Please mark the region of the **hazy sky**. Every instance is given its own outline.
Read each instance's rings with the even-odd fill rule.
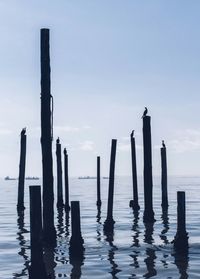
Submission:
[[[142,175],[143,165],[142,140],[142,123],[141,116],[146,105],[152,118],[153,171],[156,175],[160,173],[160,150],[161,140],[165,139],[168,152],[169,173],[181,175],[200,175],[200,117],[199,113],[200,101],[200,1],[170,0],[166,1],[114,0],[69,0],[49,1],[0,0],[0,97],[0,176],[18,176],[20,132],[23,127],[27,127],[27,175],[41,175],[40,118],[40,28],[50,28],[51,45],[52,93],[54,97],[54,131],[53,154],[55,160],[55,140],[59,135],[63,147],[68,148],[69,158],[69,170],[71,175],[96,175],[96,155],[102,156],[102,175],[108,175],[111,138],[117,138],[116,175],[130,175],[130,154],[129,135],[132,129],[136,130],[138,173]]]

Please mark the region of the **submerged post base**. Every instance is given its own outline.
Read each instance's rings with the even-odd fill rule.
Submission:
[[[157,220],[154,218],[154,212],[152,211],[144,211],[143,220],[144,223],[153,223]]]
[[[104,228],[103,226],[104,232],[114,233],[113,232],[114,228],[114,224],[115,222],[111,217],[110,219],[106,219],[104,223]]]
[[[174,243],[174,247],[177,252],[183,252],[187,250],[188,248],[188,233],[186,232],[177,232],[177,234],[175,236],[173,243]]]
[[[96,204],[98,207],[101,206],[102,203],[101,200],[98,200],[96,203]]]
[[[130,207],[134,210],[139,210],[140,208],[139,204],[133,200],[130,200],[129,204],[129,208]]]

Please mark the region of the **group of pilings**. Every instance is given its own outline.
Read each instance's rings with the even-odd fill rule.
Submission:
[[[36,186],[30,188],[30,202],[31,234],[31,259],[37,261],[40,257],[34,256],[42,252],[42,245],[46,245],[55,246],[56,240],[56,233],[54,223],[54,200],[52,144],[53,136],[53,98],[51,94],[50,69],[49,36],[49,29],[41,29],[41,138],[42,160],[42,200],[41,197],[40,188]],[[143,137],[144,159],[144,211],[143,220],[146,224],[155,222],[153,207],[153,199],[152,192],[153,188],[152,169],[151,125],[151,118],[145,114],[143,117]],[[66,149],[64,151],[65,189],[65,204],[63,200],[61,146],[58,138],[56,144],[57,166],[57,208],[64,207],[68,212],[70,208],[69,204],[68,157]],[[104,225],[104,232],[112,233],[115,222],[113,218],[114,177],[117,139],[112,139],[109,180],[107,215]],[[81,235],[80,222],[80,209],[78,201],[71,201],[71,210],[72,234],[70,242],[70,254],[76,256],[83,252],[83,239]],[[186,247],[188,238],[185,226],[185,192],[178,192],[178,220],[177,233],[174,242],[176,248]],[[26,148],[26,129],[24,128],[21,133],[21,145],[20,162],[17,210],[24,210],[24,186],[25,170]],[[137,177],[135,139],[132,132],[131,137],[131,151],[132,167],[133,189],[133,199],[129,202],[134,211],[140,209],[138,198]],[[167,171],[166,148],[163,144],[161,151],[162,181],[162,206],[166,211],[168,207],[167,190]],[[101,207],[100,174],[100,156],[97,159],[97,206]],[[32,267],[35,267],[33,262]],[[43,270],[43,265],[40,269]]]

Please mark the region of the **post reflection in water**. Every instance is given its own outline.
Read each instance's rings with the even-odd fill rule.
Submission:
[[[154,223],[144,223],[145,227],[144,238],[144,242],[149,245],[146,249],[146,254],[147,256],[144,260],[145,263],[147,268],[147,273],[144,274],[143,277],[148,278],[152,277],[153,276],[157,275],[157,272],[155,268],[155,261],[157,257],[156,256],[154,248],[152,245],[154,241],[153,237],[153,233],[154,229],[153,227]]]
[[[175,258],[175,263],[178,269],[180,275],[180,279],[187,279],[188,277],[187,271],[188,267],[189,259],[188,252],[188,248],[187,250],[181,253],[176,252],[174,256]]]
[[[24,261],[24,267],[20,273],[14,273],[14,277],[12,278],[18,278],[22,277],[26,275],[27,277],[28,272],[28,268],[30,260],[29,259],[26,252],[28,251],[26,250],[31,248],[27,246],[26,241],[24,237],[24,234],[29,232],[25,229],[24,216],[24,211],[18,211],[17,228],[18,226],[17,239],[19,242],[20,250],[18,253],[19,255],[23,257]]]
[[[130,246],[134,248],[133,252],[134,254],[129,256],[133,259],[133,263],[130,264],[130,266],[132,266],[137,269],[137,268],[141,267],[139,265],[138,259],[139,253],[140,253],[138,248],[140,247],[139,240],[139,234],[141,233],[139,229],[138,223],[139,219],[139,212],[140,211],[136,210],[133,212],[134,216],[132,230],[134,232],[133,239],[133,244]],[[134,272],[132,275],[132,278],[137,275]]]
[[[98,206],[97,209],[97,217],[96,215],[97,220],[96,218],[97,224],[97,240],[100,241],[101,241],[101,223],[102,225],[101,220],[101,206]]]
[[[111,272],[109,272],[112,276],[113,279],[116,279],[121,278],[116,276],[119,272],[122,272],[120,271],[122,270],[118,269],[118,265],[116,264],[114,260],[115,252],[117,249],[118,251],[117,245],[116,247],[113,243],[114,239],[114,233],[112,232],[113,233],[104,232],[104,233],[106,237],[105,241],[106,240],[109,244],[110,248],[108,251],[108,261],[110,262],[111,268]]]
[[[160,237],[163,241],[165,245],[166,243],[166,245],[170,243],[169,242],[166,235],[169,229],[169,222],[168,213],[168,209],[163,209],[162,211],[161,220],[162,218],[163,230],[162,229]]]

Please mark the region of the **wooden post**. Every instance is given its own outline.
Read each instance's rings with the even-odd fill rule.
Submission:
[[[68,156],[66,148],[64,148],[64,169],[65,185],[65,210],[68,211],[70,210],[69,199],[69,184],[68,169]]]
[[[84,249],[83,245],[84,241],[81,234],[80,217],[80,208],[79,201],[71,201],[71,231],[70,246],[69,251],[71,259],[72,258],[82,258],[83,256]]]
[[[61,146],[59,138],[56,141],[56,149],[57,165],[57,207],[62,207],[64,206],[63,199],[63,193],[62,176],[62,168],[61,151]]]
[[[167,208],[168,206],[168,201],[167,184],[167,160],[166,151],[166,147],[163,141],[163,147],[161,149],[161,178],[162,194],[162,202],[161,206],[164,208]]]
[[[116,139],[112,139],[111,152],[110,164],[109,183],[108,200],[107,213],[107,217],[104,223],[104,231],[107,232],[113,232],[113,227],[115,222],[113,219],[113,205],[114,187],[114,179],[115,165],[116,149],[117,141]]]
[[[178,191],[177,194],[177,204],[178,202],[177,209],[177,232],[174,241],[174,248],[179,252],[183,252],[187,250],[188,248],[188,235],[186,231],[186,227],[185,206],[185,192],[181,191]]]
[[[41,240],[42,238],[42,222],[41,201],[41,191],[40,186],[31,186],[29,187],[30,195],[30,231],[31,253],[31,265],[29,270],[29,274],[31,279],[38,278],[40,279],[47,278],[47,276],[44,264],[43,257],[43,252]]]
[[[131,153],[132,169],[132,173],[133,191],[133,200],[130,200],[129,206],[133,208],[133,210],[139,210],[140,208],[138,201],[138,193],[137,176],[136,158],[135,137],[134,139],[134,135],[133,137],[134,132],[133,130],[130,136],[131,144]]]
[[[143,221],[146,223],[150,223],[155,221],[154,216],[153,206],[152,195],[153,184],[152,173],[152,161],[151,132],[151,126],[150,122],[151,120],[150,116],[144,116],[143,119],[143,134],[144,164],[144,212]]]
[[[101,197],[100,184],[100,156],[97,156],[97,200],[96,204],[99,208],[100,207],[102,203],[101,201]]]
[[[20,211],[25,209],[24,204],[24,189],[25,173],[26,155],[26,128],[23,128],[21,132],[20,150],[20,157],[19,170],[18,187],[18,197],[17,210]]]
[[[53,126],[52,119],[53,112],[52,105],[52,96],[50,90],[50,66],[49,43],[49,29],[41,29],[41,137],[42,159],[43,185],[43,225],[44,237],[47,243],[55,245],[55,241],[56,235],[54,224],[54,203],[53,180],[53,172],[52,149],[52,130]]]

